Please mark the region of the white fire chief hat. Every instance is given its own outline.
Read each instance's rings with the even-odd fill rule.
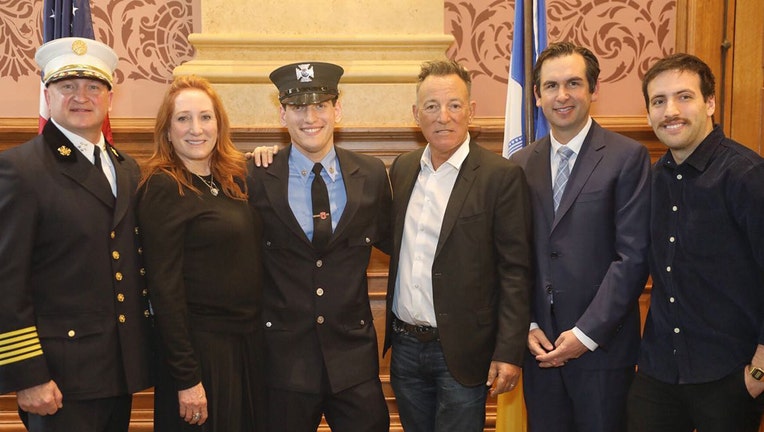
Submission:
[[[53,40],[40,46],[35,55],[35,60],[43,73],[43,82],[45,86],[56,81],[72,78],[87,78],[100,80],[107,84],[111,90],[113,86],[113,74],[118,64],[118,56],[109,46],[91,39],[75,37],[68,37]]]

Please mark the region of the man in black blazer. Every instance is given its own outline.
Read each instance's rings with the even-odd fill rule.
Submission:
[[[624,430],[626,394],[633,376],[639,344],[640,322],[638,300],[646,282],[649,211],[650,163],[647,149],[638,142],[601,128],[589,115],[590,104],[597,99],[599,67],[596,57],[588,49],[565,42],[552,44],[539,55],[534,70],[534,90],[536,98],[551,126],[551,133],[510,157],[524,168],[530,189],[534,215],[535,283],[532,298],[532,323],[528,336],[529,353],[523,373],[525,398],[531,432],[616,432]]]
[[[249,201],[259,212],[263,220],[264,294],[263,323],[266,341],[266,374],[268,382],[268,430],[273,431],[316,431],[323,414],[332,430],[337,432],[384,431],[389,430],[389,416],[379,377],[377,340],[369,301],[366,272],[372,247],[388,239],[391,192],[385,166],[378,159],[338,148],[334,144],[334,124],[341,119],[342,108],[338,98],[338,82],[343,72],[341,67],[328,63],[306,62],[287,65],[275,70],[270,77],[279,90],[281,124],[289,130],[291,144],[276,154],[268,168],[251,168],[248,180]],[[328,208],[315,209],[320,197],[313,193],[318,183],[322,183],[328,198]]]
[[[68,430],[81,432],[127,431],[133,393],[149,387],[150,321],[134,208],[134,196],[140,173],[135,161],[106,142],[100,128],[112,102],[112,76],[118,57],[108,46],[89,39],[65,38],[44,44],[35,57],[42,70],[46,101],[52,114],[41,135],[24,144],[0,154],[0,314],[0,393],[15,391],[22,418],[30,431]]]
[[[529,318],[528,300],[531,283],[531,214],[525,178],[519,166],[480,147],[469,138],[468,125],[474,114],[475,102],[470,100],[470,75],[458,64],[451,61],[425,62],[419,77],[413,115],[428,142],[427,147],[398,157],[391,167],[390,175],[394,193],[393,222],[394,247],[391,256],[387,302],[387,329],[385,337],[385,351],[392,346],[391,379],[404,429],[408,432],[427,431],[483,431],[486,399],[489,390],[493,395],[513,389],[520,375]]]

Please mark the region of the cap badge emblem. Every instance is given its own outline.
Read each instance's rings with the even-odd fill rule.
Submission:
[[[65,156],[66,157],[70,156],[72,151],[71,148],[70,148],[66,146],[62,146],[57,149],[57,150],[61,156]]]
[[[308,64],[300,64],[296,69],[296,77],[299,82],[312,82],[314,75],[314,71],[312,65]]]
[[[80,40],[75,40],[72,44],[72,51],[76,54],[81,56],[86,54],[87,52],[87,45],[84,41]]]

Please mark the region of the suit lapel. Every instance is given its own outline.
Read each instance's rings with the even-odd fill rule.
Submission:
[[[605,147],[605,143],[599,138],[599,128],[597,124],[593,122],[591,128],[585,139],[580,152],[577,158],[559,205],[552,228],[553,230],[560,220],[570,208],[580,193],[583,187],[586,183],[603,157],[601,150]]]
[[[117,184],[117,195],[115,201],[115,208],[113,220],[113,227],[117,226],[122,219],[126,214],[130,204],[132,194],[134,193],[133,187],[128,169],[123,165],[124,159],[109,143],[106,143],[106,155],[110,158],[115,169],[116,180]]]
[[[43,130],[43,134],[46,142],[58,163],[58,166],[62,174],[70,178],[80,185],[110,208],[114,208],[115,202],[110,185],[101,172],[98,172],[92,163],[85,158],[79,151],[53,123],[48,121]]]
[[[550,160],[551,142],[547,134],[534,148],[528,159],[525,171],[528,173],[527,177],[529,184],[534,185],[530,189],[535,192],[533,199],[539,202],[547,226],[551,226],[554,219],[554,215]]]
[[[395,174],[391,173],[391,180],[393,180],[393,193],[394,241],[395,258],[397,259],[397,251],[400,250],[407,208],[413,189],[421,168],[420,162],[424,149],[422,148],[411,153],[400,156],[397,160],[395,168]]]
[[[330,246],[343,232],[352,220],[360,205],[360,201],[366,179],[366,176],[360,171],[360,167],[356,164],[354,160],[346,156],[346,151],[340,148],[336,147],[335,148],[346,192],[347,199],[346,204],[341,217],[329,241]]]
[[[438,256],[445,242],[449,236],[457,220],[463,205],[476,178],[476,172],[480,167],[480,155],[476,149],[475,145],[470,141],[470,150],[460,169],[456,179],[449,199],[447,204],[435,253],[435,257]]]
[[[290,151],[292,150],[291,143],[286,149],[275,155],[273,163],[266,168],[266,174],[263,178],[263,186],[269,202],[274,212],[293,233],[307,244],[313,246],[300,226],[292,211],[288,201],[288,191],[289,169],[288,163]]]

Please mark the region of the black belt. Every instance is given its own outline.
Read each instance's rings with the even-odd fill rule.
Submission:
[[[434,327],[419,325],[413,325],[402,321],[393,315],[392,326],[393,331],[398,334],[406,334],[414,337],[421,342],[429,342],[439,339],[438,329]]]

